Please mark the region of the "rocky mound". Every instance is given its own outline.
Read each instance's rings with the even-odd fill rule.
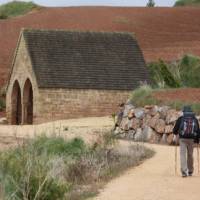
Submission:
[[[134,106],[129,104],[130,105],[125,105],[124,115],[123,116],[122,121],[119,127],[115,130],[115,134],[118,135],[118,138],[123,139],[127,139],[137,141],[141,141],[153,143],[158,143],[167,144],[171,145],[173,141],[173,133],[172,135],[173,128],[178,117],[182,115],[182,111],[177,111],[167,106],[161,106],[163,107],[155,106],[146,106],[143,108],[134,108]],[[198,116],[198,120],[200,120],[200,117]]]

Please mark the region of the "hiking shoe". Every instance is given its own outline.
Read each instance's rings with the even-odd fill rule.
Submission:
[[[189,172],[188,175],[191,176],[194,174],[191,172]]]
[[[188,176],[187,175],[186,173],[182,173],[182,176],[183,178]]]

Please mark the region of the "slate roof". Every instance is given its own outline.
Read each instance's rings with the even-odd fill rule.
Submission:
[[[33,30],[25,29],[22,34],[23,34],[27,48],[31,58],[31,60],[38,84],[39,88],[58,88],[81,89],[93,89],[116,90],[131,90],[137,87],[141,81],[149,81],[149,76],[147,71],[142,53],[133,35],[129,33],[107,32],[83,32],[59,30]]]

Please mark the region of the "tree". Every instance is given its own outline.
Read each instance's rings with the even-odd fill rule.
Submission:
[[[154,7],[155,5],[155,4],[154,0],[149,0],[146,6],[149,7]]]

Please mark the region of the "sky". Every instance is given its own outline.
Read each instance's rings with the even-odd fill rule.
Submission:
[[[72,6],[89,5],[98,5],[117,6],[146,6],[148,0],[32,0],[36,3],[40,5],[49,6]],[[175,1],[176,0],[154,0],[156,4],[156,6],[173,6]],[[12,1],[13,0],[0,0],[0,4],[5,3]],[[31,1],[29,0],[22,0],[25,1]]]

